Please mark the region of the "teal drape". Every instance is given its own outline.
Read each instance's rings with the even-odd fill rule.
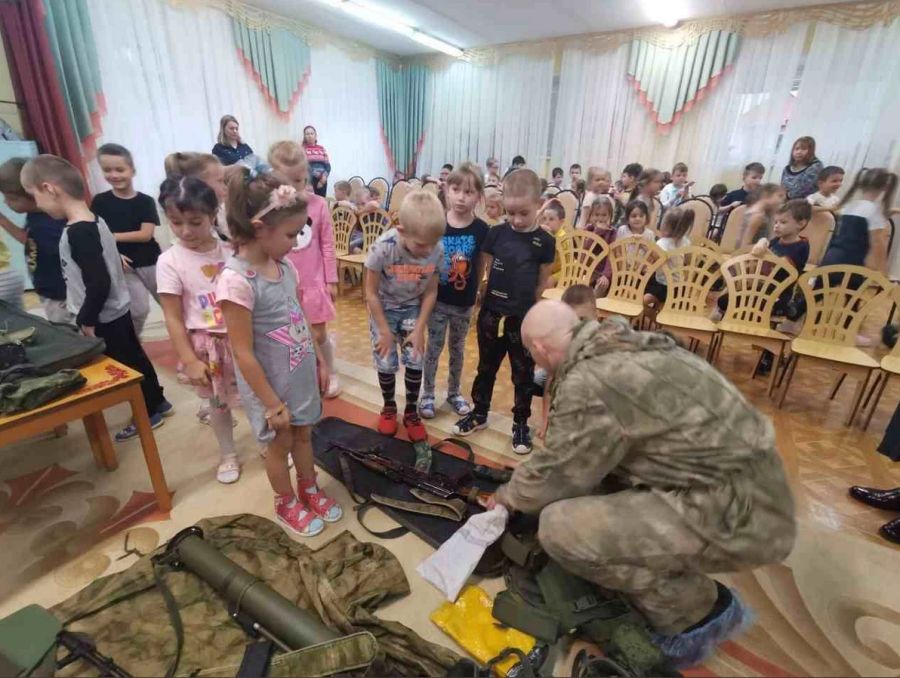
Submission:
[[[95,42],[86,0],[44,0],[43,4],[48,42],[54,57],[61,87],[66,103],[72,126],[84,146],[93,142],[94,138],[100,131],[100,117],[106,112]]]
[[[737,52],[739,37],[737,33],[726,31],[711,31],[678,46],[664,47],[641,40],[634,40],[631,45],[629,64],[627,75],[635,87],[641,100],[653,115],[661,132],[665,132],[698,100],[717,84],[719,79],[733,63]]]
[[[309,77],[310,71],[310,53],[308,44],[299,36],[285,29],[273,27],[267,30],[251,28],[234,17],[232,23],[234,41],[241,59],[275,111],[283,116],[287,116],[296,104]]]
[[[415,174],[418,155],[424,141],[425,123],[426,94],[428,78],[425,65],[395,65],[379,59],[376,65],[376,80],[383,137],[390,166],[392,171],[401,170],[409,177]]]

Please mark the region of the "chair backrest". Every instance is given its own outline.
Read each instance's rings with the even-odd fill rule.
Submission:
[[[345,255],[349,253],[349,245],[351,234],[357,224],[357,217],[353,210],[339,205],[332,210],[331,215],[333,227],[335,246],[335,251],[337,255]]]
[[[388,210],[391,212],[395,212],[399,211],[402,202],[406,195],[413,190],[412,184],[405,180],[401,180],[394,184],[391,190],[388,206]]]
[[[695,246],[705,248],[721,254],[721,248],[719,244],[705,236],[697,234],[690,236],[691,244]]]
[[[556,194],[553,199],[558,200],[565,210],[564,224],[573,228],[578,217],[579,201],[577,195],[570,190],[564,190]]]
[[[382,177],[376,177],[369,182],[368,186],[378,192],[379,196],[379,204],[383,206],[387,206],[387,200],[389,192],[389,185],[386,179]]]
[[[554,196],[563,190],[556,186],[548,186],[548,187],[545,192],[548,195]]]
[[[609,255],[611,270],[611,279],[607,297],[642,304],[646,284],[666,259],[666,253],[654,243],[640,236],[632,236],[627,238],[617,239],[609,248]]]
[[[352,188],[366,187],[366,184],[362,177],[358,176],[353,176],[348,180]]]
[[[728,215],[722,234],[720,241],[720,247],[723,253],[731,253],[738,248],[739,242],[742,236],[742,226],[747,206],[743,204],[733,209]]]
[[[364,240],[363,251],[367,252],[381,234],[391,228],[391,220],[386,211],[378,209],[359,216],[359,224],[362,230]]]
[[[705,237],[709,230],[713,216],[713,212],[708,203],[698,198],[692,198],[685,201],[678,206],[682,209],[688,210],[694,213],[694,224],[690,232],[692,242],[697,235]]]
[[[845,265],[830,265],[818,267],[800,276],[797,282],[807,302],[807,315],[799,338],[849,347],[854,346],[862,323],[884,297],[891,293],[891,282],[879,272],[861,266]]]
[[[705,247],[692,245],[669,252],[662,271],[667,281],[667,294],[664,309],[668,311],[707,317],[706,304],[713,285],[721,275],[721,265],[724,258],[721,254]]]
[[[692,199],[703,201],[709,209],[710,213],[714,216],[718,211],[718,207],[711,197],[707,195],[703,195],[699,196],[696,196]]]
[[[580,230],[569,232],[557,242],[561,265],[557,284],[557,288],[564,289],[575,284],[589,284],[596,269],[609,254],[609,246],[601,237],[589,231]]]
[[[817,265],[824,254],[835,227],[835,219],[832,213],[827,211],[822,211],[815,213],[801,235],[807,238],[809,242],[810,252],[808,262],[810,264]]]
[[[725,281],[728,295],[728,305],[723,315],[723,322],[736,323],[752,328],[769,329],[775,305],[782,293],[796,281],[798,273],[792,264],[786,259],[768,252],[761,258],[750,253],[736,254],[723,263],[721,271]]]

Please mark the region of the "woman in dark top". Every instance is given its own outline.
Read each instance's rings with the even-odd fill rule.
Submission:
[[[310,184],[317,195],[325,197],[327,190],[327,182],[331,167],[327,151],[317,142],[317,130],[312,126],[305,126],[303,133],[303,147],[306,155],[310,173]]]
[[[222,117],[220,121],[220,128],[216,144],[212,150],[212,154],[219,158],[222,164],[226,166],[232,165],[253,153],[251,147],[241,141],[239,131],[239,124],[235,117],[229,114]]]
[[[816,156],[816,145],[813,137],[805,136],[797,139],[792,146],[791,158],[789,164],[784,168],[781,179],[781,184],[785,189],[787,200],[798,199],[804,199],[817,191],[817,180],[819,172],[823,169],[823,164]]]

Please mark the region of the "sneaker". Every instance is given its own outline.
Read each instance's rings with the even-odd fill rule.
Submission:
[[[465,398],[458,394],[454,395],[448,395],[447,401],[457,415],[464,416],[470,413],[472,408]]]
[[[465,437],[477,431],[487,427],[487,417],[478,413],[473,411],[461,419],[454,425],[452,430],[454,434]]]
[[[138,432],[135,424],[133,422],[115,434],[115,442],[123,442],[138,437]],[[157,412],[150,416],[151,429],[156,429],[163,425],[163,415]]]
[[[765,376],[770,374],[774,363],[774,353],[764,349],[756,372],[756,376]]]
[[[512,448],[513,452],[520,455],[524,455],[532,452],[533,448],[529,427],[526,423],[514,423],[512,433]]]
[[[427,440],[427,432],[418,414],[414,411],[405,413],[403,419],[403,424],[407,432],[410,441],[415,443]]]
[[[398,429],[397,416],[397,410],[395,406],[384,406],[381,412],[377,427],[378,432],[383,435],[390,436],[396,435]]]
[[[315,478],[308,480],[298,475],[297,486],[298,498],[312,512],[327,523],[333,523],[339,521],[343,515],[342,507],[333,499],[327,496],[322,489],[318,487]],[[315,493],[308,490],[315,488]]]
[[[342,389],[337,374],[331,374],[329,377],[327,387],[324,396],[327,399],[332,399],[337,397],[341,393]]]
[[[432,419],[436,416],[435,407],[435,401],[433,397],[424,397],[420,400],[418,409],[420,416],[425,419]]]
[[[236,482],[240,476],[240,466],[235,456],[229,456],[220,463],[217,469],[216,477],[217,481],[223,484],[230,484]]]
[[[175,414],[174,406],[167,400],[163,400],[156,412],[163,417],[167,418]]]
[[[308,509],[304,504],[292,496],[288,498],[279,496],[275,500],[275,508],[276,518],[291,531],[301,536],[306,537],[316,536],[324,530],[326,524]]]

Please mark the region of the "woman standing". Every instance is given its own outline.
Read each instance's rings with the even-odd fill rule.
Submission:
[[[305,151],[310,173],[310,183],[316,195],[326,197],[327,183],[331,168],[327,151],[317,142],[317,130],[312,126],[305,126],[303,133],[303,147]]]
[[[787,200],[798,199],[804,199],[817,191],[817,181],[819,172],[823,169],[823,164],[816,156],[815,140],[811,137],[805,136],[797,139],[792,146],[790,163],[784,168],[781,179],[781,184],[785,189]]]
[[[253,153],[251,147],[241,141],[239,130],[239,123],[233,115],[227,114],[220,119],[220,128],[216,143],[212,150],[212,154],[219,158],[222,164],[226,166],[232,165]]]

